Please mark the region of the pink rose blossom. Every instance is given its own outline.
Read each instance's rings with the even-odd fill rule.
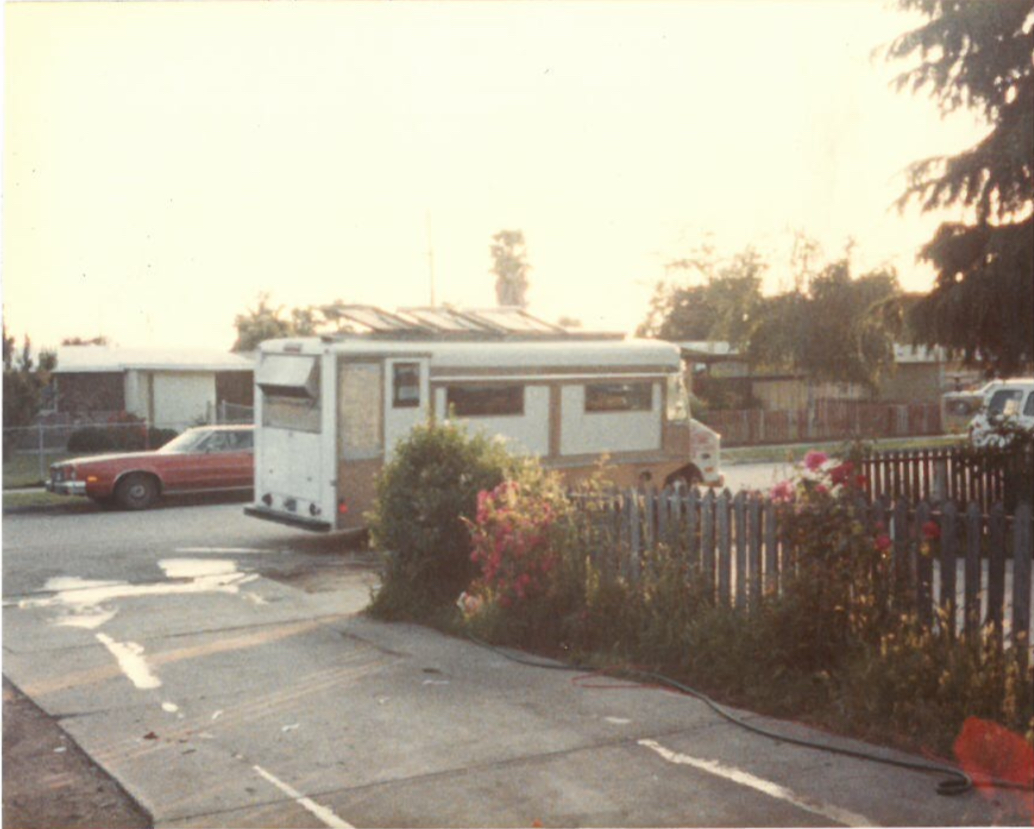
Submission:
[[[828,460],[828,455],[822,451],[811,450],[805,455],[804,462],[805,467],[810,471],[815,472],[825,464]]]

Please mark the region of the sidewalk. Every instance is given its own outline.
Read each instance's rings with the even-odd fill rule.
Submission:
[[[152,822],[149,815],[128,795],[116,781],[99,768],[57,724],[9,682],[5,675],[3,683],[3,817],[5,825],[28,829],[58,827],[73,829],[105,826],[114,829],[150,829]]]

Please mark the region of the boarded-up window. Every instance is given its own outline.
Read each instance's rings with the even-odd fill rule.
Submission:
[[[652,383],[648,381],[641,382],[587,384],[585,392],[585,412],[593,412],[649,411],[652,407]]]
[[[339,371],[338,406],[338,431],[342,456],[346,459],[360,459],[376,457],[383,453],[382,403],[382,364],[370,362],[342,362]]]
[[[520,385],[506,385],[460,386],[447,386],[447,406],[449,411],[460,417],[468,417],[514,415],[524,415],[524,387]]]

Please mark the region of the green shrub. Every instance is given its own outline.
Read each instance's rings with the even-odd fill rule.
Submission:
[[[159,448],[177,435],[176,430],[166,429],[148,428],[141,424],[139,428],[124,425],[100,427],[85,427],[72,433],[68,441],[67,448],[69,452],[82,453],[136,451]]]
[[[475,517],[479,492],[494,489],[520,465],[502,444],[479,433],[469,435],[463,428],[448,421],[417,426],[397,447],[393,458],[378,478],[376,503],[368,518],[373,545],[386,552],[386,562],[381,585],[370,607],[370,613],[380,618],[428,621],[449,610],[476,573],[471,557],[471,537],[464,520]]]

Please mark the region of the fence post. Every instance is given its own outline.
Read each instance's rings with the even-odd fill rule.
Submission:
[[[670,540],[668,536],[670,501],[670,489],[664,486],[656,495],[657,512],[656,515],[656,535],[654,541],[655,548],[660,544],[668,544]],[[656,492],[652,488],[651,493]]]
[[[976,502],[970,502],[965,514],[966,526],[965,583],[964,616],[964,629],[967,636],[975,635],[980,627],[980,602],[979,595],[981,576],[980,550],[982,537],[982,510]]]
[[[749,498],[749,558],[748,569],[750,589],[750,608],[752,612],[757,612],[760,607],[762,591],[761,580],[761,516],[759,496]]]
[[[46,480],[46,471],[44,443],[44,428],[42,420],[37,419],[38,435],[39,467],[40,478],[42,482]]]
[[[993,634],[999,645],[1002,645],[1005,590],[1006,532],[1006,523],[1004,505],[999,500],[991,507],[989,540],[990,548],[988,590],[988,621],[992,624]]]
[[[702,508],[698,490],[693,486],[685,497],[686,527],[686,560],[691,568],[700,563],[699,553],[700,549],[697,543],[696,537],[698,518]]]
[[[894,504],[890,526],[890,534],[893,540],[895,597],[899,604],[906,597],[912,595],[912,590],[916,584],[915,561],[914,557],[910,555],[908,524],[908,502],[903,499],[899,499]],[[908,601],[905,605],[910,606],[912,602]],[[899,607],[900,611],[907,607]]]
[[[779,573],[778,542],[776,522],[776,505],[770,500],[766,500],[764,508],[765,581],[766,592],[775,593],[779,588]]]
[[[1028,650],[1031,607],[1031,566],[1032,562],[1031,529],[1031,504],[1022,502],[1016,510],[1014,521],[1012,639],[1014,647],[1022,651],[1025,666]]]
[[[729,494],[726,489],[716,500],[715,505],[718,541],[717,557],[718,573],[718,602],[727,606],[730,602],[731,560],[732,556],[730,532],[730,511]]]
[[[746,609],[747,554],[746,507],[744,490],[740,490],[733,499],[733,507],[735,514],[735,559],[736,563],[735,594],[735,608],[740,611]]]
[[[711,598],[714,599],[715,571],[715,498],[713,490],[709,490],[701,502],[701,555],[704,573],[704,579],[709,588],[708,592]]]
[[[916,589],[916,596],[917,612],[920,623],[927,628],[932,622],[932,574],[933,566],[932,555],[923,554],[922,550],[917,550],[916,560],[917,566]],[[915,537],[917,544],[923,525],[930,520],[930,505],[924,501],[919,504],[915,516]]]
[[[957,510],[954,501],[948,501],[943,506],[941,519],[940,592],[939,601],[943,612],[947,615],[948,635],[953,637],[956,632],[956,596],[957,574],[956,551],[957,547],[956,526]]]
[[[942,503],[947,497],[947,460],[943,458],[937,458],[934,463],[934,476],[932,494],[931,496],[934,503]]]
[[[638,581],[640,568],[640,547],[641,541],[639,507],[639,491],[633,488],[628,491],[626,498],[626,511],[629,527],[629,553],[628,570],[630,578],[634,581]]]

